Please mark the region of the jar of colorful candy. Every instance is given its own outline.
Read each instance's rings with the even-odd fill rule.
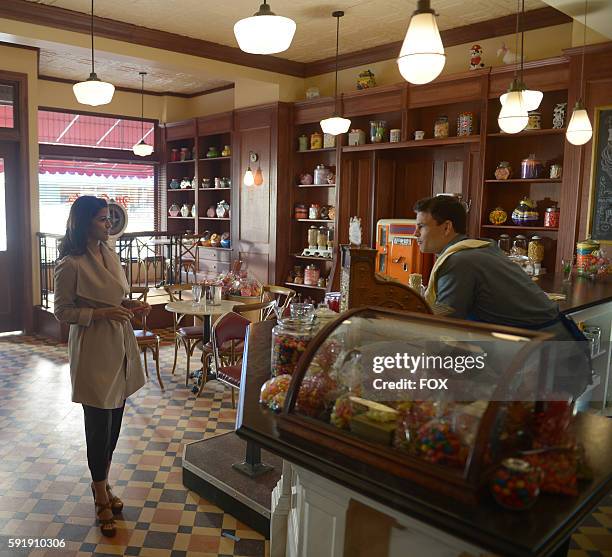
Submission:
[[[272,331],[272,344],[271,371],[273,376],[285,374],[291,375],[294,371],[298,361],[301,355],[305,350],[313,334],[313,327],[312,322],[301,319],[287,318],[279,321]]]
[[[501,465],[494,474],[491,484],[491,491],[497,503],[503,507],[512,510],[524,510],[529,508],[535,503],[540,491],[540,473],[538,468],[533,467],[525,460],[513,458],[509,458],[502,461]]]

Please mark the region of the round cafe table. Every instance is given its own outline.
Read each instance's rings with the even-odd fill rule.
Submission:
[[[242,302],[231,301],[227,300],[221,300],[219,304],[215,305],[208,303],[205,306],[204,303],[194,304],[191,300],[173,301],[165,305],[165,310],[171,312],[184,315],[191,315],[203,318],[203,343],[205,344],[210,341],[211,331],[212,317],[232,311],[233,307],[237,305],[242,305]],[[203,375],[201,368],[193,374],[197,382],[197,392],[201,391],[200,386]]]

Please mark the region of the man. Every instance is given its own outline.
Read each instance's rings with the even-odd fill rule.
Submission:
[[[467,216],[463,205],[450,196],[439,196],[420,200],[415,205],[417,220],[415,235],[420,249],[423,253],[434,253],[438,256],[431,274],[425,297],[435,310],[445,310],[452,317],[538,330],[553,334],[556,340],[580,341],[560,345],[570,351],[557,373],[556,387],[578,396],[590,382],[591,376],[590,360],[586,346],[586,340],[573,322],[558,311],[558,307],[521,268],[510,260],[493,241],[468,239],[466,235]]]

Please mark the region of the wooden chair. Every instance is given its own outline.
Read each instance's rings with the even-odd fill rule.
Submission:
[[[200,235],[185,234],[180,240],[179,245],[179,252],[175,268],[177,269],[179,273],[185,272],[186,278],[185,276],[186,283],[189,283],[189,272],[191,271],[193,275],[193,282],[197,284],[197,274],[199,257],[198,252],[198,247],[200,243],[201,237]]]
[[[180,343],[184,346],[187,358],[185,385],[188,386],[190,375],[190,361],[197,345],[203,341],[203,326],[181,326],[186,314],[173,313],[174,349],[174,359],[172,372],[174,376],[176,367],[178,350]],[[192,284],[175,284],[163,287],[172,302],[181,300],[183,292],[192,288]],[[208,348],[204,345],[203,349],[212,355],[212,344]]]
[[[274,309],[278,303],[274,300],[254,303],[252,304],[242,304],[233,306],[232,311],[248,319],[252,322],[256,321],[264,321],[270,319],[275,318],[275,314]],[[253,319],[256,311],[259,318]]]
[[[143,354],[145,373],[149,378],[147,360],[147,350],[151,350],[156,366],[156,371],[159,384],[161,389],[164,390],[164,386],[160,374],[159,358],[160,336],[147,329],[146,316],[142,313],[136,313],[131,321],[134,328],[134,332],[139,349]],[[130,290],[130,298],[145,302],[147,301],[148,287],[132,287]]]
[[[273,285],[264,285],[262,288],[261,300],[259,301],[264,302],[270,300],[275,300],[279,308],[279,315],[283,315],[285,311],[296,295],[296,292],[292,289],[286,287]]]
[[[230,312],[221,316],[213,325],[212,332],[213,361],[217,380],[231,388],[231,396],[232,408],[235,408],[235,390],[240,390],[241,380],[241,364],[243,352],[242,348],[250,321],[244,317],[234,312]],[[206,367],[205,376],[200,389],[206,384]]]

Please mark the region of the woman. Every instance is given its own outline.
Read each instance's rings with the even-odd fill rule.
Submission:
[[[59,259],[55,272],[55,315],[58,320],[70,324],[68,348],[72,386],[72,401],[83,404],[88,464],[92,478],[92,491],[102,535],[113,537],[116,531],[113,516],[121,512],[123,504],[119,498],[114,496],[108,483],[108,477],[112,456],[119,434],[126,398],[144,385],[145,379],[137,344],[130,321],[135,312],[149,313],[150,305],[127,298],[129,287],[117,255],[107,244],[110,226],[108,206],[105,200],[90,196],[81,196],[72,204],[65,235],[60,244]]]

